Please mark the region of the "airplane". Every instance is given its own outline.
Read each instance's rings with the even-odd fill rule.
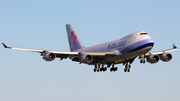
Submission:
[[[56,58],[60,58],[60,60],[66,59],[68,58],[72,60],[73,61],[90,65],[94,65],[94,72],[103,72],[107,70],[107,68],[110,68],[110,72],[114,72],[118,70],[118,68],[114,66],[117,64],[121,64],[125,65],[124,72],[130,72],[131,65],[135,59],[135,58],[139,57],[140,61],[140,63],[145,63],[145,60],[146,61],[152,64],[156,63],[160,60],[165,61],[163,62],[168,62],[172,59],[172,55],[168,52],[179,50],[178,49],[173,43],[173,48],[162,51],[154,52],[148,52],[153,48],[154,42],[150,36],[144,31],[136,32],[128,35],[120,39],[113,41],[93,46],[85,48],[77,36],[74,30],[71,25],[72,24],[67,24],[66,27],[68,40],[69,42],[70,52],[62,51],[55,51],[43,50],[29,49],[21,48],[9,47],[2,43],[5,49],[6,48],[17,50],[22,50],[26,51],[37,52],[41,54],[42,58],[46,61],[52,61]],[[103,67],[106,65],[108,67]]]

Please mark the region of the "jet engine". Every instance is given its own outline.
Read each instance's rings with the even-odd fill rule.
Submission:
[[[93,57],[92,56],[87,54],[83,54],[80,59],[80,62],[85,63],[91,63],[93,61]]]
[[[159,60],[159,56],[157,55],[149,55],[151,56],[147,57],[147,62],[152,63],[157,63]]]
[[[53,53],[47,52],[45,52],[41,55],[43,55],[43,59],[47,61],[53,61],[56,57],[57,56]]]
[[[172,55],[169,53],[165,53],[161,55],[160,58],[161,60],[165,62],[169,62],[172,58]]]

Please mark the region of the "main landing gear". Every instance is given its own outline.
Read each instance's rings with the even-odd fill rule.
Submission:
[[[100,65],[102,64],[95,64],[94,72],[100,72],[98,71],[103,72],[104,72],[108,69],[107,68],[106,66],[105,68],[103,63],[101,68]],[[130,72],[131,64],[130,66],[129,62],[126,62],[125,65],[124,72]],[[118,70],[118,68],[116,67],[114,67],[114,63],[113,63],[111,68],[110,69],[111,72],[114,72]]]
[[[107,68],[106,66],[105,68],[103,63],[101,69],[100,67],[100,72],[103,71],[103,72],[107,70]]]
[[[103,72],[107,70],[107,68],[106,66],[105,68],[103,63],[101,68],[100,69],[100,64],[96,64],[94,70],[94,72],[98,72],[101,71],[99,72],[103,71]]]
[[[100,64],[95,64],[94,72],[99,72],[99,70]]]
[[[98,71],[103,72],[105,72],[107,69],[107,67],[106,67],[105,68],[103,63],[101,68],[100,69],[100,64],[95,64],[94,72],[100,72]],[[114,72],[118,70],[118,68],[116,67],[114,67],[114,63],[110,69],[111,72],[115,71]],[[110,67],[110,65],[106,65],[109,67]]]
[[[118,70],[118,68],[113,66],[115,65],[113,63],[112,68],[110,68],[111,73],[113,70],[114,72]]]
[[[130,72],[131,65],[127,62],[126,62],[124,70],[124,72]]]

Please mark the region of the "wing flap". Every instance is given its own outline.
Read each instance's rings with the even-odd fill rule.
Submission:
[[[115,56],[116,54],[116,52],[80,52],[80,54],[88,54],[94,56]]]

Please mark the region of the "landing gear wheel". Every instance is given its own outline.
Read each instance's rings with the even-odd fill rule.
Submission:
[[[113,70],[114,72],[118,70],[118,68],[116,66],[115,68],[113,67],[111,68],[110,69],[111,73]]]
[[[107,67],[105,67],[105,72],[107,69]]]
[[[99,72],[99,68],[98,70],[95,71]]]
[[[117,69],[119,68],[115,67],[115,71],[119,70]]]
[[[96,69],[94,67],[94,72],[96,72]]]
[[[113,70],[111,67],[110,69],[111,73]]]
[[[106,66],[104,69],[103,67],[103,71],[106,71],[107,70]]]
[[[145,60],[140,60],[140,63],[145,63]]]
[[[100,72],[103,71],[103,68],[100,68]]]

